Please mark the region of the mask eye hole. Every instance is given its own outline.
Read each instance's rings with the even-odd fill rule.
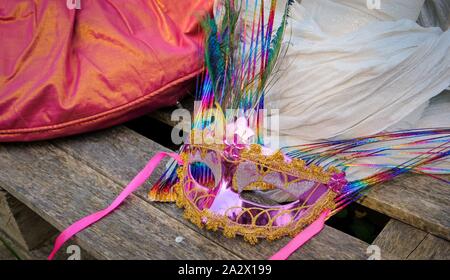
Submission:
[[[189,171],[192,179],[193,178],[196,182],[196,183],[200,185],[211,189],[215,187],[215,177],[212,170],[211,169],[206,163],[202,162],[194,162],[189,165]]]

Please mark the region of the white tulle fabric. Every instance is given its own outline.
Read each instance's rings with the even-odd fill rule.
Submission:
[[[450,84],[450,31],[444,32],[439,27],[423,28],[416,23],[424,0],[401,0],[381,1],[380,9],[368,9],[367,0],[305,0],[292,5],[284,44],[288,48],[275,81],[266,94],[265,106],[269,109],[279,109],[278,116],[273,116],[266,130],[279,135],[279,146],[290,146],[331,139],[344,139],[370,135],[384,131],[392,131],[401,129],[450,127],[450,92],[443,92]],[[379,170],[353,167],[349,174],[350,179],[362,178]],[[279,10],[275,22],[279,24],[286,0],[279,0],[277,6]],[[405,158],[393,157],[387,160],[394,165],[403,162]],[[450,163],[440,162],[439,167],[450,168]],[[252,12],[247,12],[249,25],[252,20]],[[265,10],[269,9],[270,1],[265,1]],[[279,127],[272,127],[279,117]],[[255,1],[249,0],[250,11]]]
[[[369,135],[394,128],[405,128],[450,126],[450,106],[444,106],[437,101],[430,105],[430,99],[439,94],[450,85],[450,31],[444,33],[440,28],[424,28],[415,23],[424,0],[407,0],[381,1],[381,9],[367,9],[367,0],[303,0],[301,4],[294,3],[290,15],[289,30],[285,40],[289,47],[283,65],[282,73],[267,94],[265,107],[279,109],[281,145],[295,145],[324,139],[347,138]],[[429,106],[439,106],[439,110],[434,109]],[[426,110],[427,118],[423,115]]]

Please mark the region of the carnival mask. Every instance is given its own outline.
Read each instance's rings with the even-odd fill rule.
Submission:
[[[213,230],[222,229],[226,237],[233,237],[237,234],[244,236],[245,240],[253,244],[260,238],[274,240],[288,234],[294,236],[319,216],[326,209],[335,209],[334,201],[339,192],[346,183],[345,175],[333,168],[325,170],[317,166],[306,166],[302,160],[286,158],[280,151],[273,154],[265,154],[261,145],[253,144],[239,149],[233,156],[228,149],[234,149],[226,146],[205,146],[187,145],[181,155],[184,164],[178,171],[178,182],[175,186],[177,197],[177,205],[185,209],[185,217],[198,226]],[[243,193],[247,191],[258,191],[276,189],[286,192],[296,200],[285,205],[258,203],[243,197]]]

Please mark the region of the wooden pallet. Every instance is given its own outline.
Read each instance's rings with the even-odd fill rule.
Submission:
[[[40,226],[62,230],[78,219],[106,207],[156,152],[168,149],[122,125],[111,129],[63,139],[30,143],[0,143],[0,185],[8,194],[19,201],[34,214],[47,222]],[[183,218],[182,211],[173,204],[150,202],[147,197],[148,189],[164,171],[164,164],[160,164],[147,185],[136,191],[122,206],[109,216],[77,235],[73,241],[84,249],[82,258],[115,259],[265,259],[288,242],[288,238],[273,242],[262,241],[256,246],[249,245],[240,238],[227,239],[219,232],[211,232],[198,228]],[[449,239],[450,235],[450,188],[426,177],[405,176],[388,184],[375,188],[360,203],[392,218],[373,243],[381,248],[381,259],[450,259]],[[327,225],[322,232],[294,254],[290,259],[367,259],[369,244]],[[49,254],[51,240],[44,234],[40,238],[48,241],[42,250]],[[64,249],[59,258],[65,258]],[[21,239],[16,236],[9,239]]]

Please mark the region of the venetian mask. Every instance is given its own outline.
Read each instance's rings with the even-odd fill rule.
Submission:
[[[258,238],[276,239],[285,235],[295,235],[319,216],[326,209],[335,209],[334,201],[340,190],[346,183],[344,174],[333,168],[325,170],[317,166],[306,166],[302,160],[296,159],[290,159],[279,152],[267,155],[261,145],[253,144],[240,149],[224,145],[208,146],[187,145],[181,155],[184,163],[178,170],[178,182],[175,187],[177,195],[177,205],[184,208],[186,218],[198,226],[213,230],[222,229],[226,237],[233,237],[237,234],[244,236],[245,240],[251,243],[256,243]],[[253,201],[256,199],[247,199],[242,195],[247,192],[269,190],[278,189],[295,198],[293,202],[282,205]]]

